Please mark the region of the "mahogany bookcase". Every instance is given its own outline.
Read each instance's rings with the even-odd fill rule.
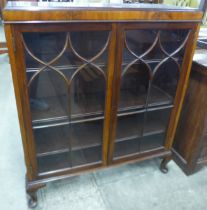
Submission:
[[[166,164],[171,159],[171,149],[185,93],[191,67],[199,27],[204,12],[194,9],[152,4],[123,4],[119,5],[107,4],[100,5],[92,4],[77,5],[72,3],[8,2],[4,12],[5,29],[8,46],[17,105],[27,170],[26,179],[26,189],[29,196],[29,207],[35,207],[37,203],[36,191],[51,181],[65,178],[88,171],[124,163],[143,160],[158,157],[164,158],[161,164],[161,171],[167,172]]]

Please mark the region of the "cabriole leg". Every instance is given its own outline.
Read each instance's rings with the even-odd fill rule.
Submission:
[[[26,180],[26,190],[28,197],[28,207],[31,208],[35,208],[37,205],[37,191],[41,188],[46,186],[47,185],[43,183],[39,183],[29,182]]]
[[[28,198],[28,207],[31,208],[35,208],[37,205],[37,191],[33,191],[35,192],[27,192]]]
[[[160,168],[161,172],[166,174],[167,172],[168,174],[168,169],[167,164],[171,161],[172,157],[173,156],[168,156],[164,158],[163,157],[162,163],[161,161]]]

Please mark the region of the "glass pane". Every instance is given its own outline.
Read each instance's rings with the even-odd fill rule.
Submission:
[[[133,64],[134,65],[124,67],[124,69],[121,76],[120,99],[119,104],[119,111],[121,112],[141,108],[145,105],[145,102],[147,94],[149,82],[149,72],[148,68],[144,63],[140,62],[137,62]]]
[[[181,30],[164,30],[160,31],[160,47],[161,47],[163,52],[165,52],[165,54],[177,55],[177,53],[181,53],[182,57],[183,55],[183,45],[185,45],[186,41],[187,37],[188,39],[188,34],[189,30],[187,29],[183,29]]]
[[[138,29],[134,30],[126,30],[124,34],[125,38],[121,76],[120,94],[119,107],[117,115],[117,126],[114,155],[115,159],[152,150],[163,148],[167,129],[171,111],[174,105],[174,99],[176,94],[177,86],[181,70],[187,39],[189,35],[189,30],[182,29],[178,30],[168,29],[170,30],[156,29],[152,30],[144,29]]]
[[[132,60],[132,61],[136,58],[141,58],[150,52],[151,52],[151,48],[158,50],[155,46],[157,38],[158,38],[158,30],[127,30],[129,31],[125,31],[125,43],[126,47],[124,51],[124,61],[128,62],[127,63]]]
[[[117,132],[114,155],[115,158],[121,156],[126,156],[131,154],[136,153],[140,150],[140,142],[143,131],[143,126],[144,114],[142,113],[138,114],[136,114],[123,116],[119,116],[117,122]]]
[[[102,148],[103,130],[106,83],[108,56],[108,49],[110,38],[110,31],[74,31],[72,32],[46,33],[23,33],[23,44],[25,49],[26,67],[27,82],[30,100],[31,114],[37,153],[37,159],[40,173],[43,173],[59,169],[70,168],[93,163],[101,163],[102,159]]]
[[[149,111],[145,113],[144,127],[143,136],[140,145],[140,151],[142,152],[155,149],[162,147],[164,147],[165,134],[167,130],[169,120],[171,111],[171,108],[168,108],[164,109],[152,111]]]
[[[149,92],[149,106],[152,106],[154,101],[155,101],[157,96],[156,95],[154,91],[155,87],[156,89],[156,90],[160,92],[165,100],[162,101],[162,104],[172,104],[175,96],[178,82],[180,73],[180,68],[174,61],[170,60],[167,62],[163,63],[155,73],[153,79],[151,83],[151,88]]]
[[[155,134],[147,136],[143,136],[141,141],[140,148],[140,152],[147,152],[161,148],[164,148],[165,134],[163,133],[157,133],[159,134]]]

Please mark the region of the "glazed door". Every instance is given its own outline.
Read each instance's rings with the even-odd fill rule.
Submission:
[[[175,29],[175,25],[170,25],[144,24],[125,24],[120,27],[120,44],[119,49],[120,55],[118,55],[119,59],[116,70],[118,75],[117,78],[117,97],[115,126],[116,128],[112,136],[113,142],[111,146],[111,161],[119,161],[148,155],[154,155],[165,150],[165,141],[172,109],[174,108],[174,101],[179,80],[183,70],[182,65],[184,55],[186,46],[190,33],[190,28]]]
[[[105,107],[107,103],[107,87],[108,83],[109,55],[112,34],[111,29],[111,25],[105,24],[101,26],[96,24],[74,24],[72,25],[66,25],[56,27],[34,28],[35,32],[22,32],[22,45],[24,52],[26,65],[25,69],[26,73],[26,80],[28,91],[33,136],[36,153],[37,169],[39,175],[46,175],[71,170],[94,167],[102,164],[106,154],[103,153],[104,141]],[[56,33],[52,31],[55,28]]]

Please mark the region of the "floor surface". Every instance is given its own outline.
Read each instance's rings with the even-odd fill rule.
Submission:
[[[3,26],[0,21],[0,42],[5,42],[6,39],[5,39],[4,31],[3,31]],[[0,20],[1,21],[1,20]]]
[[[39,202],[36,210],[207,210],[207,167],[205,167],[196,174],[189,177],[185,176],[174,162],[169,162],[169,174],[162,174],[159,170],[160,159],[151,160],[151,161],[121,166],[116,168],[103,170],[96,172],[87,174],[48,184],[46,188],[39,190],[38,194]],[[0,210],[24,210],[28,209],[26,202],[25,187],[25,168],[19,126],[10,69],[8,62],[8,55],[0,55],[0,117],[1,115],[0,125]]]

